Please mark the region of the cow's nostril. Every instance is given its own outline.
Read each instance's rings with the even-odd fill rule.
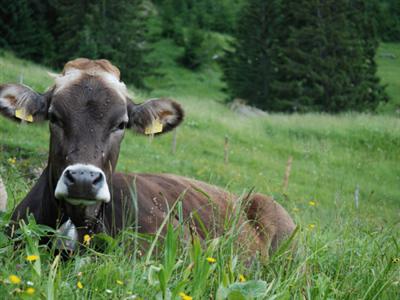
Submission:
[[[76,183],[75,182],[75,180],[73,176],[73,175],[68,169],[65,173],[65,177],[67,182],[65,183],[70,184]]]
[[[93,180],[92,184],[95,186],[101,183],[103,179],[103,177],[101,173],[98,173],[94,180]]]

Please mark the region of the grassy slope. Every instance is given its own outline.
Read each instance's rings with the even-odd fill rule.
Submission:
[[[167,73],[166,77],[149,79],[149,84],[155,88],[152,96],[172,96],[182,103],[187,113],[186,121],[178,131],[177,154],[170,154],[171,134],[152,140],[127,133],[122,148],[118,170],[123,171],[154,172],[169,172],[197,178],[228,188],[239,193],[254,186],[258,191],[275,196],[291,213],[302,228],[299,234],[301,253],[292,264],[287,265],[288,256],[276,258],[266,269],[254,268],[247,270],[241,264],[237,272],[245,272],[247,277],[264,279],[271,283],[270,293],[286,297],[289,289],[297,297],[303,294],[316,297],[353,298],[371,298],[379,293],[380,287],[385,287],[381,297],[391,299],[399,292],[399,267],[390,261],[399,254],[398,237],[400,206],[400,170],[398,166],[400,155],[400,120],[394,117],[353,114],[334,116],[317,114],[289,115],[274,114],[262,119],[250,119],[242,118],[229,111],[221,102],[224,96],[220,91],[219,73],[211,68],[194,73],[179,68],[168,59],[177,55],[177,50],[166,40],[156,46],[155,59],[164,59],[161,70]],[[46,159],[48,138],[46,124],[33,126],[19,125],[0,119],[0,173],[6,183],[11,202],[20,200],[29,189],[31,182],[26,180],[32,169]],[[104,288],[111,288],[116,298],[126,295],[132,287],[113,288],[112,280],[120,276],[133,285],[134,291],[146,299],[156,292],[146,289],[147,281],[139,275],[132,274],[126,259],[119,261],[121,250],[113,249],[107,257],[96,257],[103,263],[96,276],[88,274],[84,281],[88,288],[81,291],[73,291],[78,260],[61,268],[60,277],[71,286],[61,286],[59,293],[67,298],[73,294],[107,298]],[[23,72],[25,82],[41,91],[52,82],[43,69],[8,55],[0,57],[0,82],[15,81]],[[394,78],[400,71],[400,67],[381,57],[379,61],[384,82],[390,83],[389,93],[395,97],[400,94]],[[15,271],[26,278],[32,275],[26,270],[16,270],[15,265],[22,260],[16,254],[11,261],[1,261],[0,279]],[[282,193],[282,180],[288,156],[294,157],[288,192]],[[223,141],[226,134],[230,139],[230,161],[228,165],[223,164]],[[211,276],[207,291],[214,293],[219,281]],[[353,195],[358,185],[360,190],[359,209],[355,208]],[[38,280],[38,289],[44,292],[47,278]],[[88,273],[98,265],[90,263],[83,269]],[[196,283],[186,284],[186,291],[191,294]],[[397,45],[384,45],[383,49],[389,47],[391,51],[400,51]],[[147,267],[139,263],[138,272],[149,272]],[[6,160],[14,155],[17,159],[15,166]],[[3,292],[7,294],[13,289],[7,285]],[[171,287],[180,282],[177,274]],[[316,201],[316,206],[309,206],[309,200]],[[49,263],[43,263],[45,269],[49,269]],[[147,95],[138,93],[140,99]],[[314,223],[314,229],[307,228]],[[11,249],[3,251],[9,254]]]

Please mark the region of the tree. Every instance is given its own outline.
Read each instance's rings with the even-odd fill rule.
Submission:
[[[280,110],[279,104],[274,99],[271,82],[275,80],[276,76],[276,63],[278,62],[280,53],[277,47],[284,31],[281,27],[282,22],[278,16],[282,14],[281,10],[282,8],[281,1],[274,0],[270,1],[258,0],[250,0],[243,9],[238,21],[238,25],[235,35],[235,40],[232,45],[232,50],[227,51],[222,61],[222,67],[224,71],[224,77],[227,83],[229,92],[232,97],[237,97],[249,100],[252,104],[265,109]]]
[[[144,77],[151,73],[152,65],[146,61],[146,54],[150,51],[147,41],[147,18],[151,12],[145,4],[145,0],[121,0],[117,1],[105,0],[100,1],[92,0],[73,1],[63,0],[21,0],[19,1],[1,1],[0,6],[0,47],[14,51],[18,56],[47,64],[53,67],[61,68],[66,61],[78,57],[87,57],[92,59],[105,58],[110,60],[120,68],[125,80],[139,87],[145,87]]]
[[[38,61],[44,60],[50,56],[52,51],[52,37],[46,30],[46,25],[41,18],[36,18],[40,4],[35,1],[19,0],[21,1],[0,1],[0,47],[14,51],[17,55],[21,57]]]
[[[97,1],[93,0],[77,1],[64,1],[60,0],[57,4],[58,16],[58,24],[54,34],[59,34],[60,37],[56,46],[60,50],[56,62],[60,65],[71,58],[78,57],[87,57],[92,59],[105,58],[110,60],[119,67],[126,81],[134,84],[140,88],[146,87],[143,78],[151,72],[151,65],[146,61],[145,56],[150,50],[147,41],[147,32],[146,21],[150,13],[144,5],[144,1],[140,0],[131,1],[127,0],[112,1],[108,0]],[[68,31],[63,29],[68,27]]]
[[[377,76],[374,59],[377,43],[374,26],[365,0],[324,0],[272,1],[250,0],[240,18],[236,35],[236,42],[233,46],[234,50],[227,53],[223,64],[225,76],[232,96],[242,98],[261,108],[277,111],[308,111],[313,110],[335,112],[347,110],[373,110],[380,102],[386,100],[386,96]]]
[[[400,42],[400,1],[396,0],[376,0],[374,1],[370,0],[376,5],[375,10],[375,16],[378,32],[379,37],[384,41],[389,42]]]

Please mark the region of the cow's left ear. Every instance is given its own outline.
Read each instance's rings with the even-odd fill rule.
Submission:
[[[182,121],[184,117],[184,112],[180,105],[175,101],[168,99],[152,99],[138,105],[128,100],[128,110],[129,118],[128,127],[139,133],[148,135],[165,133],[177,127]]]
[[[49,98],[48,93],[44,94],[40,94],[25,85],[17,84],[2,84],[0,87],[0,113],[9,118],[15,120],[31,122],[41,121],[46,119]]]

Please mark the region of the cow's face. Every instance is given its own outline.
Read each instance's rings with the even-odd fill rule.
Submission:
[[[177,126],[183,120],[183,111],[177,102],[165,99],[153,99],[138,105],[134,104],[128,97],[126,87],[119,79],[119,70],[105,60],[92,61],[85,59],[77,59],[66,64],[62,73],[55,78],[55,84],[49,91],[42,95],[35,92],[28,87],[14,84],[0,85],[0,111],[3,115],[15,119],[23,119],[27,122],[49,120],[50,134],[49,169],[55,197],[65,208],[67,213],[76,225],[80,225],[89,218],[95,217],[101,204],[111,200],[111,176],[115,169],[118,158],[120,144],[127,128],[130,128],[139,133],[147,133],[154,134],[166,132]]]

